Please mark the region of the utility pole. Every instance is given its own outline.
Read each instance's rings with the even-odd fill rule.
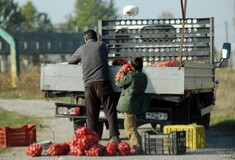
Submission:
[[[225,28],[226,38],[226,42],[228,42],[228,23],[229,22],[225,21]]]
[[[225,39],[226,37],[225,42],[228,42],[228,23],[229,22],[225,21],[225,37],[226,35]],[[225,60],[224,65],[225,67],[229,67],[230,65],[231,60]]]

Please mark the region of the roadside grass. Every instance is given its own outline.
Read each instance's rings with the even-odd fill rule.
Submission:
[[[235,91],[234,93],[235,87],[235,70],[230,68],[218,68],[220,69],[216,69],[216,78],[219,82],[219,83],[216,90],[216,100],[214,109],[211,114],[211,126],[217,128],[223,129],[226,133],[226,131],[231,131],[235,132]]]
[[[10,126],[12,128],[16,128],[21,126],[25,124],[34,124],[38,125],[40,124],[40,120],[42,119],[35,117],[34,117],[23,115],[13,112],[7,111],[3,109],[0,108],[0,126]]]
[[[19,114],[14,112],[10,112],[0,108],[0,126],[2,127],[19,128],[26,124],[35,124],[36,126],[36,130],[40,132],[42,129],[38,126],[40,126],[40,123],[41,119],[40,118],[28,116]],[[0,154],[11,149],[12,148],[0,148]]]
[[[20,75],[17,80],[17,86],[16,88],[12,88],[11,81],[11,74],[9,73],[0,73],[0,97],[3,98],[7,99],[12,98],[33,99],[40,99],[44,98],[44,94],[40,89],[40,70],[38,67],[34,67],[28,70],[22,70]]]
[[[211,119],[211,127],[215,129],[222,130],[224,132],[231,132],[235,133],[235,117],[233,116],[219,116],[215,114],[212,114]]]

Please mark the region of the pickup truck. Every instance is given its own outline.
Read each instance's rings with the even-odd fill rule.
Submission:
[[[110,65],[112,61],[119,57],[129,59],[134,56],[139,56],[143,58],[144,62],[143,72],[145,72],[148,78],[148,84],[146,92],[151,99],[149,111],[138,116],[138,126],[149,124],[155,129],[158,124],[161,129],[164,125],[171,124],[190,124],[194,123],[204,125],[208,129],[210,122],[210,114],[215,104],[215,98],[217,81],[215,79],[215,68],[220,67],[224,60],[229,58],[230,54],[230,43],[224,43],[221,55],[221,59],[217,62],[214,61],[214,18],[189,18],[185,20],[184,30],[182,27],[182,19],[131,19],[109,20],[100,20],[98,23],[98,32],[100,35],[100,39],[106,43],[109,50],[110,71],[111,79],[117,102],[121,90],[115,86],[115,76],[121,66]],[[49,97],[58,96],[71,96],[71,102],[67,103],[55,102],[55,115],[59,118],[68,118],[73,122],[75,131],[79,126],[86,125],[86,108],[84,104],[84,87],[82,77],[82,68],[81,64],[75,65],[69,65],[65,63],[51,64],[42,63],[41,66],[41,74],[40,87]],[[104,113],[101,110],[100,117],[100,130],[99,135],[102,136],[103,126],[108,127]],[[178,61],[177,65],[173,66],[161,65],[155,65],[170,61]],[[120,128],[123,128],[123,113],[118,113],[118,117]],[[179,46],[182,39],[184,42],[183,47]],[[181,32],[184,32],[184,39],[181,38]]]

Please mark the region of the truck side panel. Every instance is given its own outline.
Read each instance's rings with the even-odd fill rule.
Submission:
[[[214,77],[214,66],[210,64],[205,64],[189,63],[185,63],[185,90],[198,90],[209,89],[213,90],[214,86],[215,88]]]
[[[144,71],[148,78],[148,85],[145,93],[152,94],[173,94],[180,95],[184,94],[185,89],[186,90],[213,89],[214,85],[214,79],[212,66],[209,64],[191,64],[185,63],[185,67],[150,67],[152,66],[144,67]],[[82,66],[78,65],[58,64],[42,64],[41,67],[41,85],[40,83],[41,90],[48,91],[59,91],[70,92],[75,91],[84,92],[84,86],[82,78]],[[120,66],[110,66],[110,73],[113,87],[115,92],[120,92],[121,90],[115,86],[115,82],[114,80],[117,72]]]
[[[40,86],[41,90],[48,91],[62,91],[66,92],[79,91],[84,92],[84,86],[82,78],[82,66],[78,65],[58,64],[41,64],[41,81]],[[162,68],[154,67],[144,67],[144,71],[148,77],[148,85],[145,93],[154,94],[184,94],[184,68],[180,69],[177,67],[166,67]],[[110,66],[110,73],[113,87],[115,92],[120,92],[121,90],[115,86],[115,82],[114,80],[117,72],[120,66]]]
[[[148,78],[148,85],[146,91],[146,93],[157,94],[184,94],[184,68],[179,69],[178,67],[151,67],[149,66],[144,68],[144,72],[145,72]]]
[[[82,77],[82,70],[81,66],[76,65],[56,64],[41,64],[41,77],[40,86],[41,90],[48,91],[84,91],[84,87]]]

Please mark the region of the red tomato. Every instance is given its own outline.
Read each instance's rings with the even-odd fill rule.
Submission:
[[[118,146],[118,153],[123,156],[131,154],[130,153],[130,145],[126,142],[123,141],[119,143]]]
[[[47,150],[47,154],[50,156],[54,156],[65,155],[69,152],[70,148],[68,144],[67,143],[63,143],[61,144],[51,144]]]
[[[26,148],[26,154],[31,157],[33,157],[40,156],[42,153],[42,145],[38,144],[34,144],[29,146]]]
[[[123,65],[129,62],[125,59],[121,57],[117,57],[117,58],[113,60],[112,65]]]
[[[70,146],[70,149],[69,154],[75,156],[82,156],[83,154],[83,152],[76,146]]]
[[[116,156],[117,154],[118,148],[118,144],[116,142],[112,141],[113,142],[109,142],[106,146],[106,155],[111,156]]]
[[[127,72],[132,70],[131,64],[127,63],[123,65],[119,70],[116,75],[115,79],[116,81],[120,79],[122,77],[121,74],[123,74]]]
[[[152,66],[161,67],[173,67],[177,66],[177,61],[175,60],[170,60],[168,61],[164,61],[158,62],[160,61],[155,62]]]
[[[104,154],[105,148],[105,147],[100,144],[97,144],[93,145],[90,149],[85,151],[86,156],[102,156]]]

